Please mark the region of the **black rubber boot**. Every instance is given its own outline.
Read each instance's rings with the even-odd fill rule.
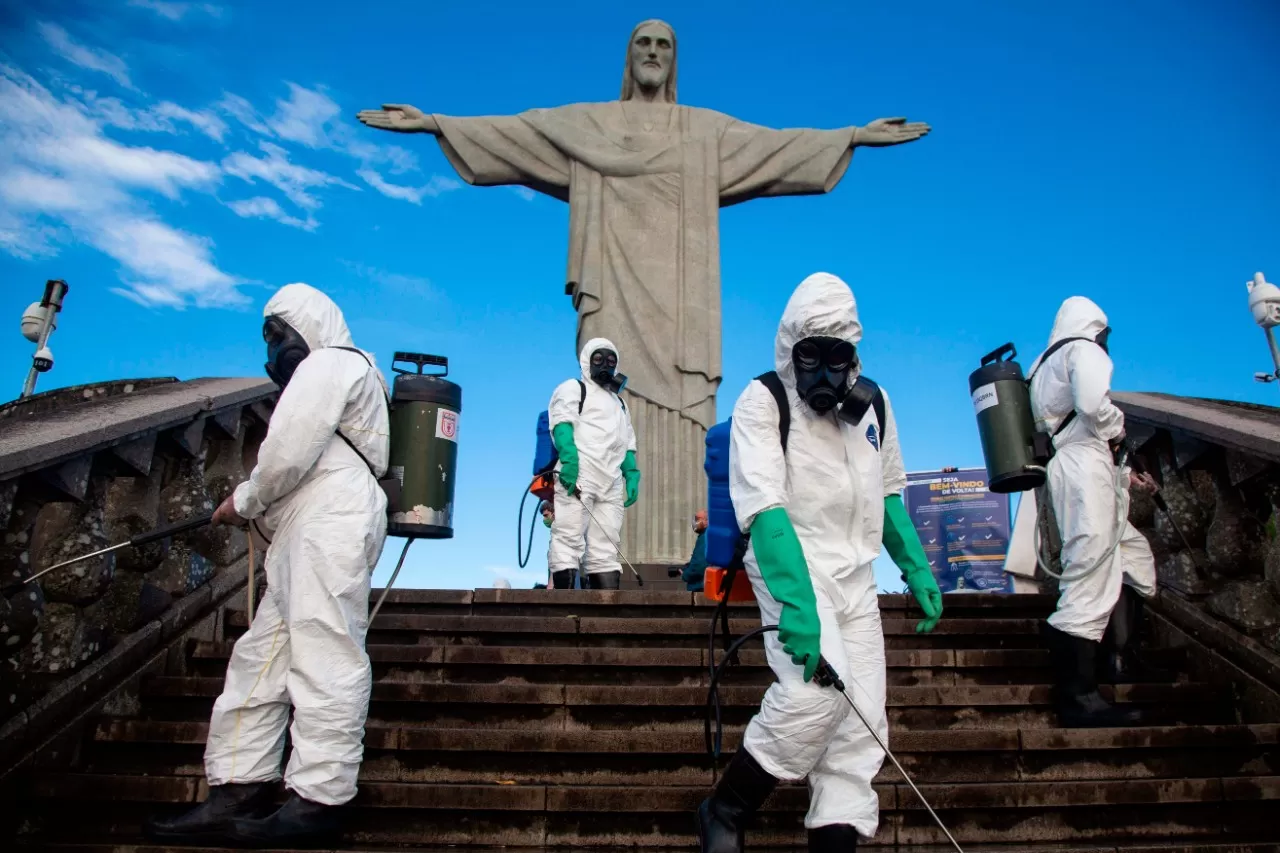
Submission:
[[[1141,714],[1136,710],[1122,710],[1108,703],[1097,691],[1097,655],[1099,643],[1067,634],[1046,623],[1044,627],[1044,636],[1049,646],[1055,675],[1055,706],[1060,726],[1068,728],[1100,728],[1133,726],[1141,723]]]
[[[555,589],[570,589],[574,588],[574,584],[576,572],[571,569],[567,570],[561,570],[552,572],[552,587]]]
[[[227,838],[237,844],[250,847],[308,846],[335,841],[339,835],[341,806],[324,805],[307,800],[292,791],[289,798],[278,811],[261,819],[238,819],[233,821]]]
[[[778,780],[767,773],[745,749],[739,749],[729,764],[711,796],[700,805],[697,813],[698,829],[701,853],[741,853],[744,848],[744,832],[746,825],[777,785]]]
[[[586,575],[589,584],[589,588],[595,590],[618,590],[620,586],[621,571],[614,571],[612,572],[595,573]]]
[[[150,841],[219,844],[224,841],[234,819],[260,817],[270,813],[278,786],[276,782],[229,784],[210,786],[207,799],[181,815],[170,819],[150,819],[144,823],[143,832]]]
[[[1145,610],[1145,602],[1141,595],[1125,584],[1120,597],[1112,613],[1100,650],[1099,680],[1113,684],[1124,684],[1174,681],[1176,674],[1150,665],[1142,654],[1141,639]]]
[[[859,837],[857,832],[852,826],[843,824],[836,824],[808,830],[808,853],[849,853],[856,850]]]

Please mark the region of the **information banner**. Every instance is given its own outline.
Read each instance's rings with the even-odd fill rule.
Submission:
[[[1003,570],[1009,546],[1011,528],[1009,495],[988,492],[987,472],[983,468],[909,473],[904,502],[917,531],[941,592],[975,592],[1012,593],[1012,580]]]

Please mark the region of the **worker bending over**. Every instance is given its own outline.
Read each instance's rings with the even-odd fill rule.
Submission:
[[[354,798],[371,687],[371,666],[365,650],[371,573],[380,555],[386,534],[386,499],[376,480],[388,466],[389,430],[386,383],[370,355],[355,349],[340,308],[322,292],[302,283],[281,288],[266,304],[264,330],[268,355],[267,372],[282,388],[253,472],[215,512],[214,523],[243,526],[251,522],[270,543],[264,565],[269,587],[246,633],[235,643],[222,693],[213,709],[204,759],[210,795],[203,803],[176,819],[150,821],[145,829],[152,840],[281,847],[325,839],[336,832],[338,807]],[[290,794],[282,807],[274,809],[288,727],[293,749],[283,779]]]
[[[1044,627],[1056,675],[1055,705],[1061,725],[1072,727],[1115,727],[1138,723],[1139,712],[1112,707],[1097,691],[1098,658],[1104,634],[1112,641],[1113,674],[1123,675],[1124,666],[1113,666],[1117,654],[1122,661],[1136,642],[1143,601],[1157,590],[1154,558],[1148,542],[1128,521],[1129,485],[1150,490],[1154,482],[1117,467],[1117,453],[1124,437],[1124,415],[1109,399],[1113,366],[1108,350],[1109,326],[1105,314],[1092,300],[1077,296],[1066,299],[1057,314],[1047,350],[1032,364],[1030,379],[1031,405],[1037,428],[1051,435],[1055,451],[1047,467],[1047,489],[1062,539],[1060,597],[1055,610]]]

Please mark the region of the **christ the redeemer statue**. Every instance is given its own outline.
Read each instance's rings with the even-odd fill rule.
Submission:
[[[706,431],[715,421],[715,395],[721,379],[721,314],[718,208],[767,196],[819,194],[830,191],[843,177],[855,148],[889,146],[915,141],[930,132],[928,125],[892,118],[837,130],[773,129],[749,124],[712,110],[676,104],[676,37],[669,24],[652,19],[637,26],[630,37],[620,100],[531,110],[514,116],[456,117],[425,113],[407,104],[389,104],[357,114],[363,124],[388,131],[435,134],[446,157],[464,181],[479,186],[520,185],[570,203],[570,234],[566,291],[579,315],[577,342],[605,336],[618,346],[645,479],[640,502],[628,512],[622,547],[633,563],[685,563],[692,545],[690,525],[694,512],[705,506],[706,484],[702,466]]]

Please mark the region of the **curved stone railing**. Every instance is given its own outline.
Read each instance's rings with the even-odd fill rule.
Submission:
[[[1169,513],[1160,510],[1152,496],[1132,493],[1129,519],[1147,538],[1155,555],[1160,592],[1151,607],[1169,623],[1163,630],[1179,635],[1176,645],[1189,640],[1202,649],[1198,664],[1210,680],[1219,677],[1239,692],[1265,696],[1268,709],[1258,711],[1259,718],[1274,719],[1280,710],[1273,697],[1280,688],[1280,472],[1280,408],[1147,393],[1115,393],[1112,399],[1124,411],[1127,441],[1137,465],[1144,465],[1157,481]],[[1039,535],[1054,571],[1060,571],[1060,540],[1052,512],[1043,508],[1038,518]],[[1056,582],[1037,571],[1040,591],[1056,592]],[[1252,690],[1255,679],[1267,689]],[[1038,489],[1037,502],[1043,504],[1044,494]]]
[[[147,379],[62,389],[0,406],[0,584],[7,592],[0,600],[0,739],[7,753],[59,725],[93,699],[92,692],[137,664],[138,657],[183,629],[211,605],[220,578],[242,585],[246,539],[240,531],[206,528],[141,548],[123,550],[79,563],[14,590],[13,586],[57,562],[106,547],[142,532],[210,510],[251,471],[277,391],[273,384],[258,379]]]

